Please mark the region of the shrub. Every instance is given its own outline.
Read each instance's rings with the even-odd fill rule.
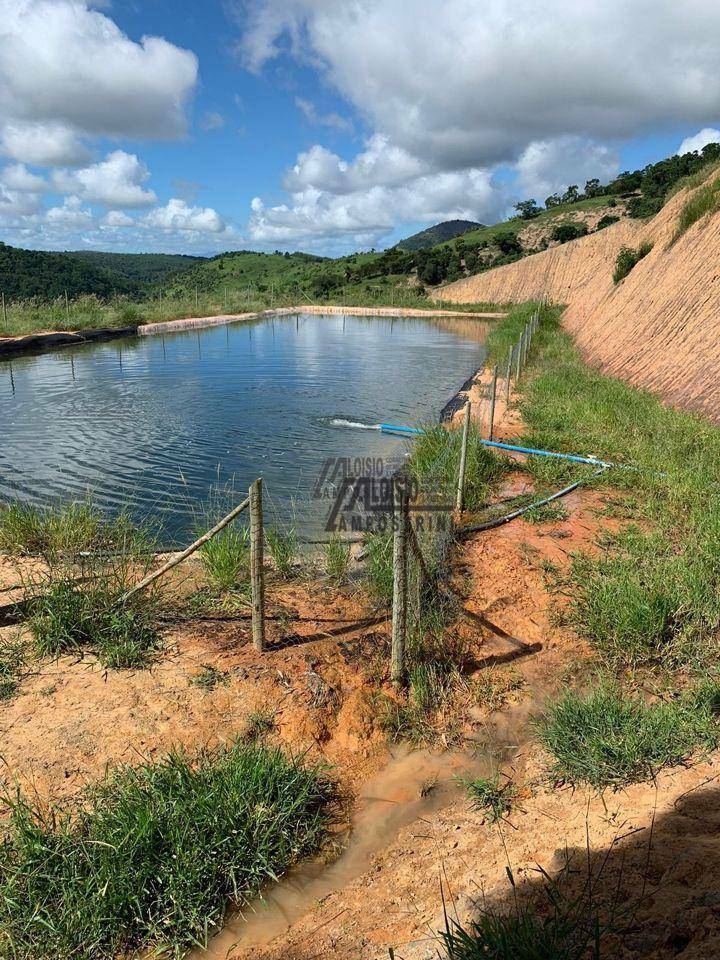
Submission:
[[[69,808],[52,808],[20,798],[10,801],[10,820],[0,850],[0,953],[21,960],[56,960],[60,957],[91,957],[102,960],[155,948],[178,956],[187,948],[205,943],[214,926],[221,924],[228,899],[242,903],[300,859],[318,849],[331,822],[333,788],[318,769],[285,757],[280,751],[256,744],[236,745],[193,757],[181,752],[135,768],[121,766]]]
[[[613,275],[613,280],[616,285],[627,276],[638,262],[646,256],[652,249],[652,244],[648,242],[644,242],[636,249],[625,246],[621,247],[616,260],[615,269]]]
[[[545,715],[536,722],[540,743],[552,757],[551,774],[560,779],[588,784],[599,790],[609,786],[617,787],[650,778],[662,767],[678,763],[699,747],[716,746],[720,733],[717,715],[720,697],[718,684],[709,683],[672,701],[646,704],[636,696],[624,696],[620,688],[607,682],[601,682],[587,694],[569,691],[549,707]]]
[[[553,231],[551,236],[552,240],[562,243],[568,242],[588,234],[588,229],[586,223],[577,223],[572,221],[559,224]]]
[[[600,230],[605,228],[619,221],[620,218],[618,216],[610,215],[604,215],[598,222],[596,226],[596,230]]]
[[[716,212],[720,209],[720,177],[716,177],[696,188],[687,199],[679,215],[677,228],[672,240],[673,243],[689,229],[697,221]]]

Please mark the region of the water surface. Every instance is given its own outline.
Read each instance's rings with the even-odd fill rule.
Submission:
[[[138,517],[151,516],[162,524],[164,543],[182,543],[194,529],[193,511],[215,486],[233,484],[241,499],[254,477],[263,476],[267,509],[309,533],[321,531],[328,506],[310,497],[326,457],[402,457],[406,441],[348,424],[436,422],[439,410],[483,360],[486,325],[476,320],[302,315],[81,346],[0,363],[0,501],[15,498],[46,504],[91,493],[96,503],[109,513],[127,507]]]

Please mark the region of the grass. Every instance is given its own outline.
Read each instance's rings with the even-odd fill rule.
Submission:
[[[544,322],[536,337],[539,354],[531,369],[520,407],[527,427],[522,442],[532,447],[598,457],[637,468],[611,470],[601,478],[604,486],[614,486],[626,500],[626,515],[636,526],[602,542],[600,555],[577,557],[563,586],[570,602],[570,614],[576,629],[615,667],[659,664],[663,669],[674,663],[698,670],[717,655],[720,624],[720,488],[717,482],[717,465],[720,460],[720,431],[699,417],[667,408],[653,395],[603,375],[584,364],[568,336],[557,327],[557,311],[544,310]],[[542,466],[529,462],[526,468],[548,485],[561,484],[582,469],[547,459]]]
[[[628,695],[617,686],[604,681],[586,693],[568,691],[556,702],[549,706],[544,716],[536,722],[539,741],[552,759],[551,772],[554,777],[573,783],[586,783],[598,790],[609,787],[618,787],[650,778],[664,767],[678,763],[700,748],[715,748],[720,740],[720,685],[710,682],[670,700],[647,704],[637,696]]]
[[[112,960],[121,954],[156,948],[178,958],[188,947],[202,944],[222,920],[228,902],[244,903],[293,864],[320,848],[332,819],[333,788],[318,768],[307,766],[265,746],[246,743],[190,756],[181,752],[135,768],[120,766],[69,808],[53,808],[18,797],[8,799],[10,817],[0,856],[0,954],[19,960],[67,960],[78,957]]]
[[[249,568],[249,528],[230,525],[201,547],[198,552],[202,567],[214,586],[219,590],[230,591],[243,579],[247,576]]]
[[[25,645],[18,641],[0,640],[0,701],[10,699],[15,693],[19,686],[26,659],[26,652]]]
[[[259,708],[248,715],[243,733],[245,740],[252,742],[261,741],[277,728],[275,713],[271,708]]]
[[[515,795],[515,788],[513,782],[506,778],[502,784],[499,772],[492,777],[488,778],[479,777],[471,780],[463,780],[467,790],[473,809],[486,815],[490,823],[495,823],[506,818],[512,809]]]
[[[219,686],[226,686],[230,680],[230,674],[226,671],[219,670],[215,665],[206,664],[201,664],[199,670],[189,678],[189,683],[200,688],[205,691],[211,692]]]
[[[565,521],[568,517],[567,511],[559,502],[553,502],[541,505],[528,510],[523,516],[524,520],[532,524],[539,524],[559,522]]]
[[[333,536],[325,546],[325,570],[328,577],[334,585],[341,586],[347,583],[350,563],[351,549],[350,544],[345,542],[338,536]]]
[[[111,575],[89,584],[77,582],[71,579],[54,579],[33,597],[30,604],[31,614],[29,624],[39,655],[57,657],[63,654],[79,654],[92,651],[106,666],[116,668],[133,668],[146,666],[153,651],[157,649],[160,641],[157,620],[157,606],[151,594],[137,594],[125,602],[122,598],[129,582]]]
[[[292,577],[294,561],[297,555],[298,547],[297,536],[293,528],[286,531],[281,531],[275,528],[270,527],[266,529],[265,536],[268,548],[278,573],[283,578]]]
[[[12,556],[41,556],[51,561],[74,558],[84,552],[97,552],[127,549],[135,540],[149,551],[153,546],[149,530],[137,528],[125,513],[111,519],[105,517],[88,497],[83,500],[46,507],[15,501],[0,507],[0,550]]]
[[[373,533],[365,539],[365,573],[366,583],[371,596],[378,603],[386,604],[392,600],[393,590],[393,540],[392,533]]]
[[[716,177],[708,180],[709,170],[703,178],[701,185],[695,187],[685,202],[679,215],[675,233],[671,241],[671,245],[677,241],[692,225],[701,219],[716,212],[720,209],[720,178]]]
[[[431,425],[413,442],[408,463],[410,473],[418,483],[423,497],[447,504],[449,511],[454,505],[461,450],[462,432],[458,429],[449,430],[441,425]],[[485,502],[492,486],[502,472],[501,461],[480,444],[480,432],[477,424],[471,423],[467,450],[464,495],[464,505],[467,510],[477,509]]]

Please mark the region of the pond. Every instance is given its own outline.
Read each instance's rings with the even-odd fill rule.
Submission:
[[[45,505],[91,494],[95,503],[111,514],[125,508],[138,518],[150,518],[160,525],[164,545],[183,543],[195,531],[199,506],[220,489],[228,502],[242,499],[254,477],[263,476],[266,511],[308,535],[323,530],[329,504],[312,496],[328,458],[402,458],[408,441],[379,432],[377,424],[437,422],[439,411],[466,379],[484,362],[485,323],[461,318],[396,318],[301,315],[118,340],[0,362],[0,502],[17,498]]]

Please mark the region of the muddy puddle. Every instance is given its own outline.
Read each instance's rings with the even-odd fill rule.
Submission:
[[[223,960],[242,955],[247,949],[266,945],[283,933],[330,894],[340,890],[369,869],[375,856],[388,847],[404,827],[416,821],[421,829],[424,821],[465,792],[462,778],[489,776],[511,764],[520,747],[530,706],[524,703],[492,718],[493,722],[479,729],[473,743],[465,749],[448,751],[414,750],[402,745],[393,748],[388,762],[381,772],[366,783],[357,798],[351,826],[344,838],[344,845],[338,858],[330,863],[316,861],[303,864],[292,870],[278,883],[268,888],[263,896],[239,911],[230,912],[223,930],[214,937],[205,949],[193,951],[189,956],[192,960]]]

